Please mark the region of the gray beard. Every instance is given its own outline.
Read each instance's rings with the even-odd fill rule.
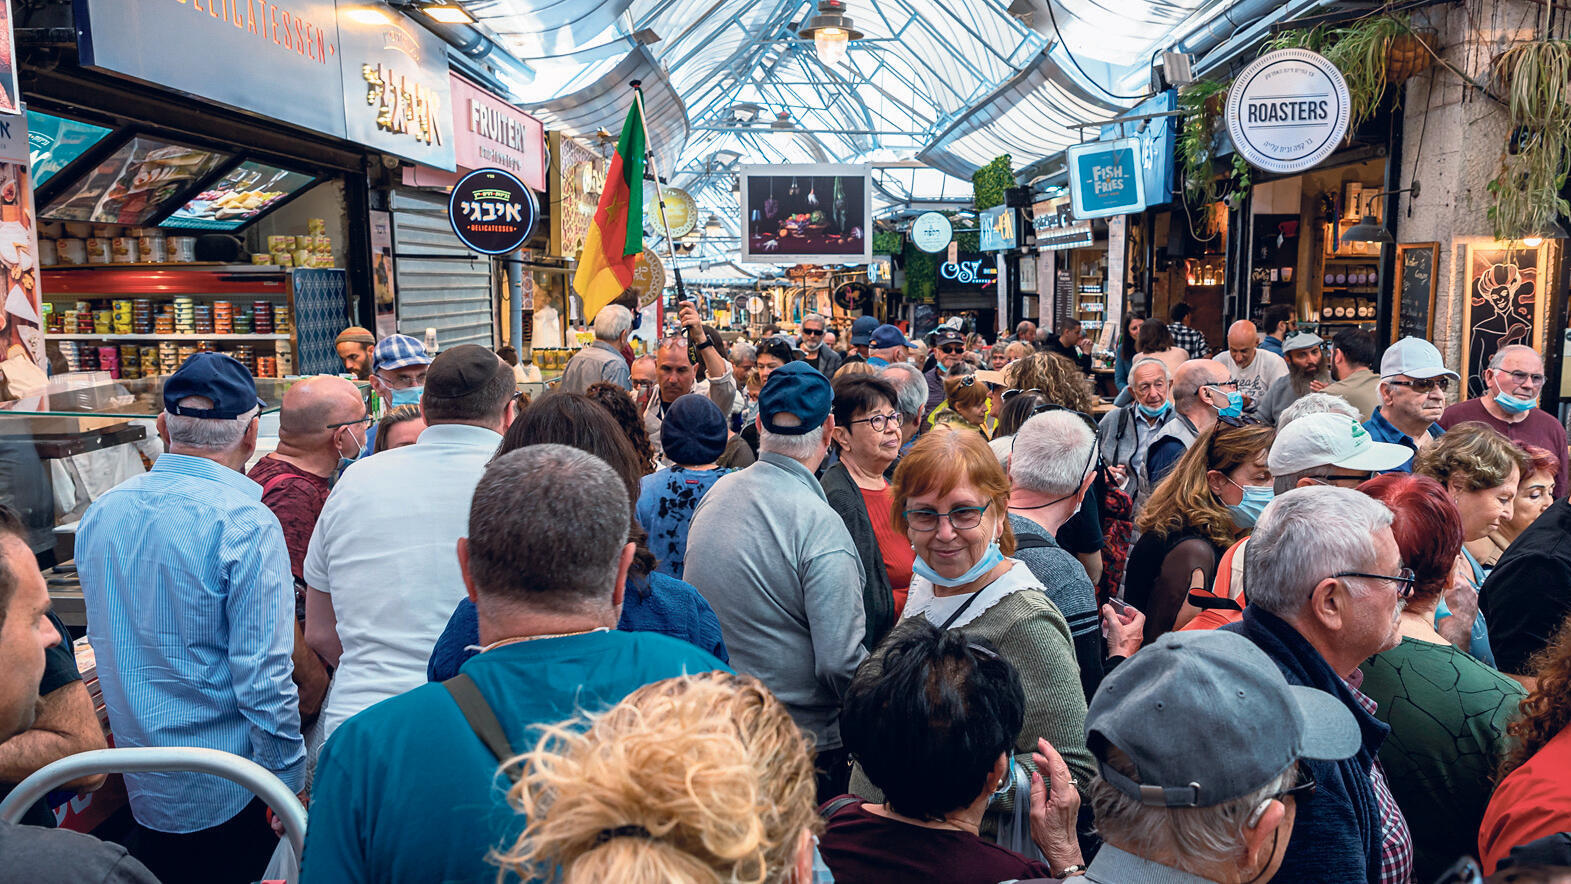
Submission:
[[[1323,361],[1318,370],[1311,372],[1304,372],[1296,367],[1289,365],[1292,388],[1296,396],[1301,397],[1312,392],[1311,382],[1318,380],[1324,383],[1331,383],[1331,373],[1329,364]]]

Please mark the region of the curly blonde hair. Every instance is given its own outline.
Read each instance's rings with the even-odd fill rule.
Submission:
[[[1073,362],[1056,353],[1038,352],[1010,363],[1004,370],[1012,387],[1023,390],[1036,389],[1042,391],[1049,402],[1090,415],[1094,405],[1085,377]]]
[[[608,711],[545,727],[536,748],[507,765],[523,765],[522,776],[509,792],[510,803],[529,820],[515,846],[492,859],[527,880],[559,880],[565,884],[664,884],[668,882],[766,884],[789,881],[804,831],[819,832],[811,741],[794,723],[782,704],[755,678],[716,671],[664,680],[640,688]]]
[[[1469,492],[1502,486],[1508,482],[1513,466],[1517,469],[1518,479],[1528,475],[1532,467],[1532,459],[1509,438],[1483,423],[1470,421],[1456,425],[1419,451],[1413,462],[1413,472],[1431,477],[1448,487],[1453,477]]]

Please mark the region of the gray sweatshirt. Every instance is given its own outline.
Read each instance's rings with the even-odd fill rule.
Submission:
[[[839,715],[842,697],[866,652],[861,643],[864,634],[863,573],[853,540],[810,471],[796,460],[764,451],[756,464],[718,480],[697,507],[690,526],[684,576],[716,610],[735,671],[758,677],[783,703],[797,724],[814,735],[820,751],[840,748]]]

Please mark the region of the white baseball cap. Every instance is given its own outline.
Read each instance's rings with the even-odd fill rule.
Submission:
[[[1387,378],[1402,375],[1417,379],[1425,379],[1445,375],[1458,380],[1458,374],[1445,367],[1440,353],[1434,345],[1425,340],[1409,336],[1402,338],[1386,350],[1381,360],[1380,377]]]
[[[1355,471],[1382,472],[1400,467],[1413,456],[1412,450],[1402,445],[1375,441],[1355,419],[1339,413],[1318,413],[1298,418],[1279,431],[1268,455],[1268,467],[1274,475],[1285,476],[1318,467],[1332,466]]]
[[[1314,333],[1301,331],[1289,334],[1282,345],[1284,352],[1288,352],[1319,347],[1323,343],[1323,339]]]

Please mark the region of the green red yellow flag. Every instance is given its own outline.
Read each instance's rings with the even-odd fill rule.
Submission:
[[[597,209],[586,237],[573,282],[574,290],[582,297],[585,317],[592,319],[600,308],[616,298],[632,283],[635,266],[643,250],[643,185],[646,142],[640,102],[635,98],[622,129]]]

